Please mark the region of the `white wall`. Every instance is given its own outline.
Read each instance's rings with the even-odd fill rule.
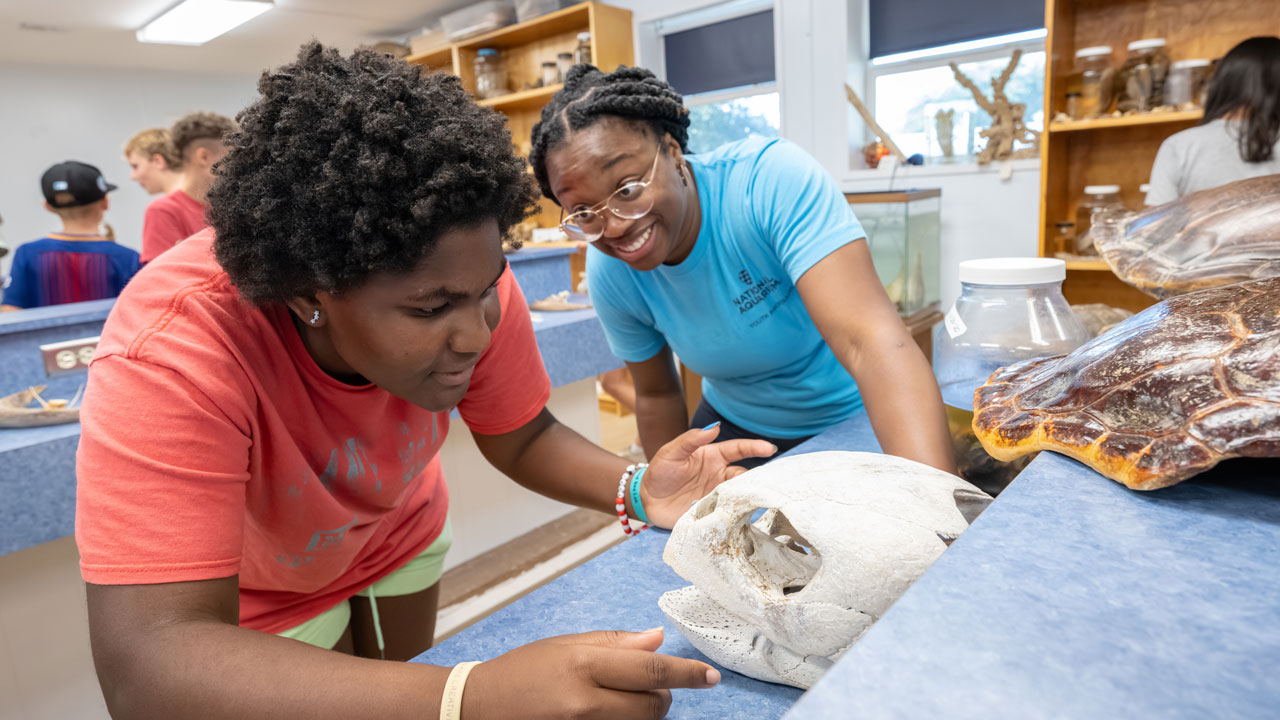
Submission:
[[[1038,160],[1021,160],[1012,162],[1012,175],[1003,181],[998,166],[900,167],[890,185],[890,173],[879,170],[850,173],[841,184],[845,192],[941,188],[940,294],[944,313],[959,293],[958,263],[964,260],[989,257],[1034,256],[1038,251],[1038,226],[1040,177]]]
[[[204,109],[232,116],[256,96],[256,74],[237,75],[0,64],[0,214],[4,220],[0,235],[10,249],[60,228],[58,218],[43,209],[39,180],[47,167],[70,158],[99,166],[107,180],[120,188],[110,195],[111,206],[105,220],[113,226],[120,244],[139,248],[143,213],[151,197],[128,178],[129,169],[122,152],[124,143],[137,131],[149,127],[167,127],[187,112]],[[1,267],[7,271],[9,256]]]

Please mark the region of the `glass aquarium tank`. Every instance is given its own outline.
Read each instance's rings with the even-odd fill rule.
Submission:
[[[940,189],[887,192],[846,193],[845,197],[866,233],[875,269],[889,297],[902,317],[908,318],[920,312],[935,309],[940,301]]]

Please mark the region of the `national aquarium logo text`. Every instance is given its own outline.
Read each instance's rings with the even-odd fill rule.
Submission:
[[[733,305],[739,309],[740,314],[746,313],[762,302],[771,294],[781,286],[780,282],[773,278],[765,278],[760,280],[733,300]],[[739,279],[749,283],[751,279],[747,271],[743,270],[739,274]]]

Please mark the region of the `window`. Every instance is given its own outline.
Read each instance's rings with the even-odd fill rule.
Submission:
[[[970,91],[956,81],[948,63],[954,60],[962,72],[989,98],[993,79],[1004,70],[1015,47],[1022,49],[1023,55],[1004,89],[1011,102],[1025,104],[1024,120],[1029,128],[1042,131],[1044,124],[1043,100],[1045,69],[1045,54],[1042,43],[1043,31],[1038,31],[1033,42],[1021,39],[1005,43],[974,43],[990,45],[981,51],[920,51],[903,60],[886,62],[873,58],[869,81],[876,120],[907,156],[918,153],[927,158],[942,158],[944,154],[939,138],[935,118],[938,112],[952,111],[952,145],[954,158],[964,158],[976,155],[987,141],[978,134],[992,123],[989,115],[978,106]]]
[[[778,137],[780,120],[779,95],[776,90],[767,89],[763,92],[747,94],[743,96],[721,99],[711,96],[700,98],[696,96],[686,97],[686,103],[690,109],[689,149],[695,153],[710,151],[727,143],[753,136],[774,138]]]
[[[690,112],[690,149],[694,152],[707,152],[727,143],[753,136],[778,137],[780,121],[779,97],[775,74],[773,10],[769,0],[733,0],[658,21],[653,29],[661,39],[661,66],[652,68],[682,93]]]

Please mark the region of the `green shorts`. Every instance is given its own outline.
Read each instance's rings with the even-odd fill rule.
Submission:
[[[436,540],[421,553],[402,566],[364,590],[355,594],[365,597],[375,596],[382,597],[407,595],[425,590],[438,582],[441,576],[444,558],[452,543],[452,532],[450,520],[447,515],[442,531]],[[351,618],[351,605],[345,600],[317,616],[277,635],[325,648],[332,649],[346,630]]]

